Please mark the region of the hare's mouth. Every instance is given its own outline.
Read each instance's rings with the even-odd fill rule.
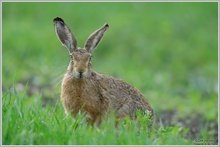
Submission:
[[[83,77],[83,72],[79,72],[79,78],[83,78],[84,76]]]

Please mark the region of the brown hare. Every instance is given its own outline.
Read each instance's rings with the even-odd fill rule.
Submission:
[[[55,31],[57,35],[63,46],[67,48],[71,57],[69,65],[65,74],[62,81],[61,92],[61,100],[66,114],[71,114],[75,118],[79,111],[85,113],[89,118],[92,124],[96,123],[99,126],[103,118],[103,117],[107,116],[110,112],[114,112],[119,120],[128,115],[131,119],[135,118],[136,110],[144,111],[142,112],[149,114],[151,119],[153,119],[154,111],[148,101],[139,90],[127,83],[119,79],[111,77],[106,75],[100,74],[92,70],[91,55],[92,51],[96,48],[102,38],[104,33],[110,27],[107,23],[90,35],[85,44],[84,48],[78,48],[76,39],[69,28],[65,23],[62,18],[56,17],[53,21],[55,27]]]

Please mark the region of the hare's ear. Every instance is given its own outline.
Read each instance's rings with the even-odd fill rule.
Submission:
[[[57,36],[61,42],[63,46],[65,46],[69,51],[69,53],[72,53],[75,48],[76,50],[77,46],[77,42],[74,36],[69,28],[65,23],[62,18],[57,17],[53,20],[55,28],[55,33],[56,31]]]
[[[91,34],[87,40],[85,44],[85,49],[89,52],[91,53],[96,47],[102,38],[104,33],[105,33],[105,32],[109,27],[109,26],[106,22],[102,27]]]

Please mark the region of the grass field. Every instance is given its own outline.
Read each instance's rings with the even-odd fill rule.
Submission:
[[[100,145],[169,145],[218,144],[218,2],[154,2],[105,2],[101,3],[87,2],[2,2],[2,140],[2,145],[51,145],[79,144]],[[132,122],[127,121],[127,128],[120,124],[118,129],[114,128],[113,117],[105,121],[99,129],[87,125],[81,114],[74,120],[70,117],[65,116],[63,108],[59,99],[60,91],[60,83],[68,65],[69,57],[67,50],[60,43],[56,37],[52,20],[58,16],[62,17],[70,27],[77,39],[79,46],[83,47],[85,41],[90,34],[107,22],[110,27],[98,47],[93,53],[93,69],[98,72],[110,75],[124,80],[138,88],[149,100],[155,111],[155,122],[150,133],[146,127],[148,120],[140,117],[141,127],[137,127],[136,121]]]

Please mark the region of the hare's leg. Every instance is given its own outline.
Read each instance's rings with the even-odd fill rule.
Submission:
[[[96,117],[96,121],[95,122],[98,127],[100,127],[101,121],[101,114],[98,114]]]
[[[81,106],[79,105],[72,105],[70,109],[72,117],[75,118],[76,118],[76,117],[80,110]]]
[[[65,111],[65,114],[68,115],[70,110],[70,106],[66,100],[61,98],[61,101]]]
[[[65,112],[66,116],[67,115],[70,113],[71,114],[74,119],[78,113],[80,109],[80,106],[78,105],[73,104],[69,103],[66,99],[61,99]]]
[[[99,113],[95,113],[97,114],[93,114],[91,115],[90,113],[90,117],[89,120],[88,120],[91,125],[94,126],[94,124],[96,124],[98,128],[100,126],[101,122],[101,114]]]
[[[133,109],[130,103],[124,103],[124,105],[123,103],[119,109],[117,109],[116,114],[117,112],[117,117],[120,118],[120,119],[125,117],[126,116],[130,116],[132,112],[132,108]]]

